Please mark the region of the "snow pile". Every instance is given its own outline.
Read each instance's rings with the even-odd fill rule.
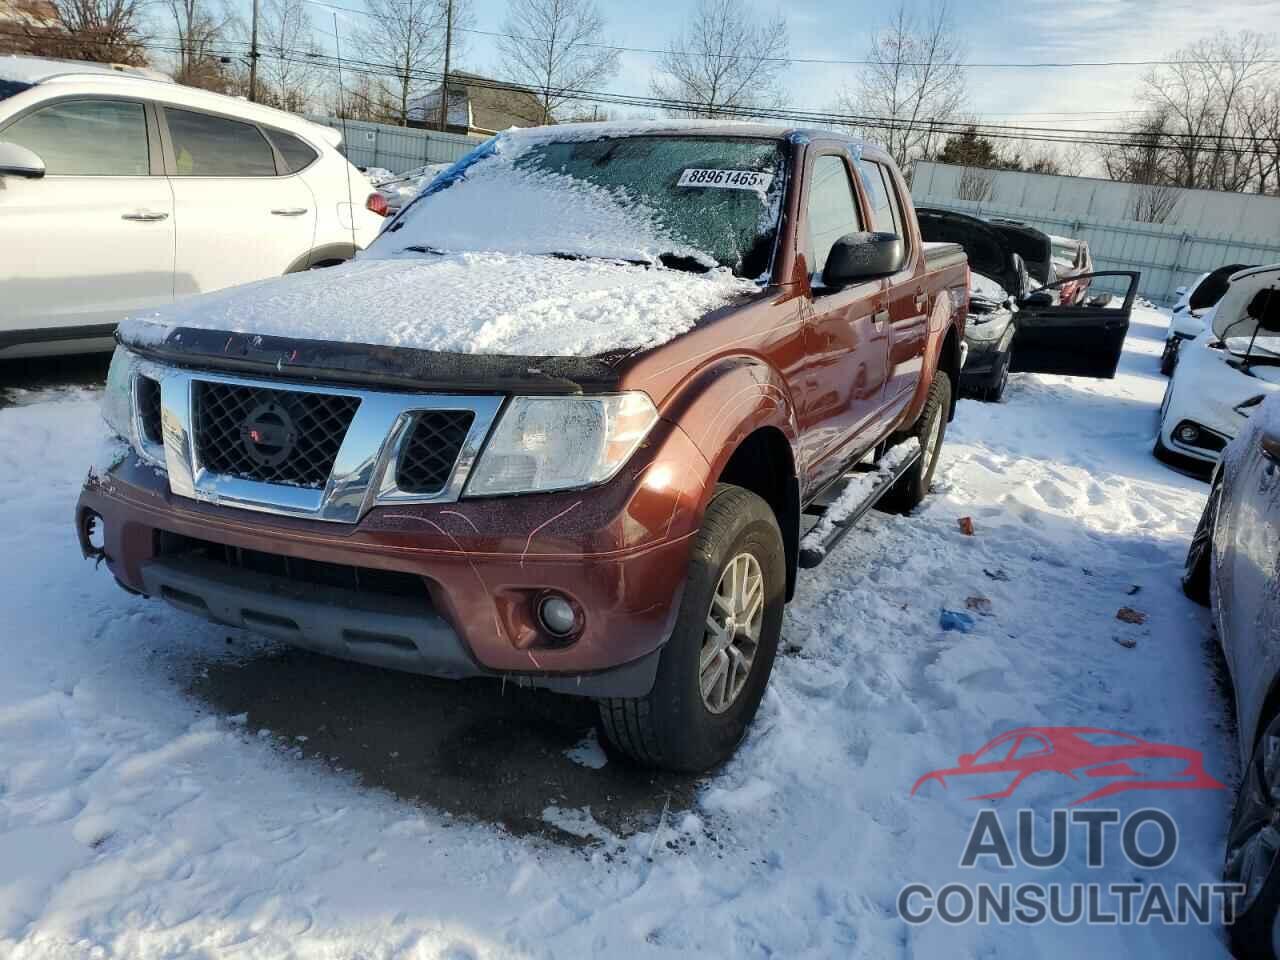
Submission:
[[[979,297],[996,303],[1000,303],[1009,299],[1010,295],[997,281],[973,271],[970,278],[970,292],[972,296]]]
[[[653,348],[691,329],[703,315],[759,288],[721,268],[702,274],[597,260],[579,261],[546,257],[475,254],[442,255],[415,253],[388,259],[363,259],[325,270],[305,272],[208,294],[121,324],[123,340],[137,344],[160,343],[179,327],[471,354],[531,356],[591,356],[610,351]]]
[[[918,438],[912,437],[888,450],[877,463],[875,471],[851,474],[845,481],[845,485],[838,498],[828,506],[821,519],[801,541],[801,550],[824,554],[826,540],[837,527],[864,502],[885,479],[893,475],[903,464],[920,455],[921,446]]]

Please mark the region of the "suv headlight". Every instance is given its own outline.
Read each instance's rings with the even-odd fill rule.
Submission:
[[[514,397],[508,404],[467,482],[466,496],[480,496],[560,490],[604,483],[613,477],[629,459],[659,418],[650,397],[637,391],[615,395],[588,397]]]

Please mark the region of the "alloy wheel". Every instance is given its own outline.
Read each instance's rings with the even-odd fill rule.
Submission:
[[[746,685],[758,649],[765,608],[764,577],[756,557],[747,551],[735,556],[726,566],[717,585],[707,617],[699,664],[699,684],[704,705],[711,714],[722,714],[734,704]]]

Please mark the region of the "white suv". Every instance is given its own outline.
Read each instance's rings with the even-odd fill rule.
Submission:
[[[386,205],[365,177],[338,152],[340,133],[278,110],[171,83],[147,71],[118,70],[106,65],[0,56],[0,359],[109,348],[117,321],[190,295],[349,259],[378,235]]]

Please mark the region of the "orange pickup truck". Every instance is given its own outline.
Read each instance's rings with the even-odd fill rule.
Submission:
[[[344,658],[442,677],[492,676],[598,699],[601,729],[616,748],[644,764],[701,771],[730,756],[755,714],[771,672],[786,605],[801,570],[818,562],[869,506],[883,499],[907,510],[926,496],[956,403],[969,286],[965,256],[956,244],[923,244],[905,181],[884,150],[830,133],[747,124],[667,123],[562,126],[501,134],[461,160],[400,211],[357,262],[208,295],[121,325],[103,408],[118,445],[86,481],[75,517],[84,554],[104,561],[122,586],[199,616]],[[805,514],[820,512],[844,488],[817,528],[806,531]]]

